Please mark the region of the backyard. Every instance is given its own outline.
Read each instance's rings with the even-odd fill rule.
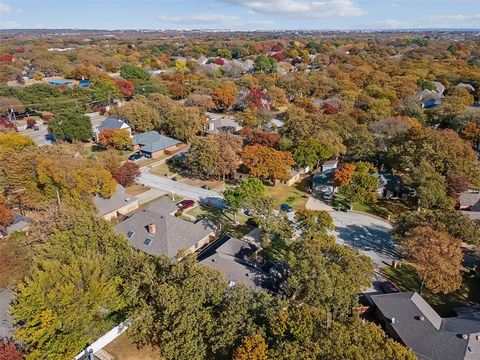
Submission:
[[[463,283],[460,289],[454,292],[447,294],[434,294],[426,289],[423,290],[421,294],[430,305],[442,316],[448,316],[453,308],[458,307],[480,304],[480,278],[469,276],[468,268],[463,270]],[[382,269],[385,276],[395,284],[402,291],[419,291],[421,283],[413,265],[406,263],[402,263],[402,265],[396,269],[390,266]]]

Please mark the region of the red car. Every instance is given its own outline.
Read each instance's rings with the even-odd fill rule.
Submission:
[[[381,288],[384,293],[395,293],[399,292],[399,290],[392,282],[388,281],[385,282],[381,284]]]
[[[196,201],[190,200],[183,200],[177,204],[179,211],[183,211],[193,206],[194,206],[195,202]]]

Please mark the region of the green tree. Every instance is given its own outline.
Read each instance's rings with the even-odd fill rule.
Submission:
[[[79,114],[72,111],[55,114],[55,119],[48,124],[48,130],[59,140],[66,140],[71,141],[75,140],[85,142],[90,140],[93,136],[91,121],[89,117],[84,115]]]
[[[109,114],[114,117],[124,120],[131,126],[134,131],[139,132],[147,132],[159,128],[164,120],[156,110],[140,99],[136,99],[120,107],[115,107],[110,110]]]
[[[287,284],[289,297],[298,301],[326,310],[336,319],[342,319],[349,315],[358,298],[357,294],[370,285],[373,272],[373,266],[370,259],[363,255],[359,255],[357,251],[346,246],[335,244],[321,236],[316,237],[318,238],[297,240],[293,245],[287,256],[287,260],[290,270]]]
[[[219,305],[226,286],[221,274],[198,264],[193,256],[176,263],[171,259],[162,256],[141,259],[135,266],[140,267],[141,271],[136,271],[133,278],[127,282],[128,286],[126,290],[132,303],[131,318],[137,318],[142,320],[134,322],[129,331],[132,338],[140,344],[152,346],[160,351],[161,357],[168,360],[206,359],[209,339],[215,322],[211,314],[212,308]]]
[[[323,237],[327,235],[327,231],[336,229],[334,225],[333,220],[327,211],[322,211],[304,209],[296,211],[295,216],[295,221],[297,229],[301,232],[304,238],[315,238],[319,236]]]
[[[151,78],[148,72],[142,68],[131,64],[124,64],[120,69],[120,76],[126,80],[137,82],[147,81]]]
[[[276,68],[276,64],[274,60],[263,54],[261,54],[256,57],[254,65],[254,71],[258,73],[269,73],[274,72]]]
[[[354,203],[358,202],[363,203],[374,203],[377,199],[377,195],[376,191],[380,181],[373,175],[376,170],[372,164],[365,162],[359,162],[354,165],[356,165],[355,172],[350,183],[340,189],[340,192],[348,198],[350,202]]]
[[[236,215],[239,210],[243,208],[250,208],[255,205],[258,199],[265,196],[265,187],[261,181],[255,178],[241,180],[243,181],[238,186],[226,189],[223,194],[226,200],[226,204],[234,214],[235,218],[234,220],[236,223]]]
[[[300,141],[298,145],[294,151],[294,158],[296,163],[299,168],[306,167],[314,168],[318,166],[320,162],[329,159],[334,156],[334,152],[332,148],[327,144],[322,144],[319,140],[314,138],[307,139],[309,140]]]
[[[39,246],[31,273],[17,288],[11,313],[15,321],[22,324],[15,329],[15,338],[25,344],[28,351],[27,359],[48,359],[71,358],[114,326],[115,317],[125,304],[119,289],[121,282],[118,272],[121,259],[131,252],[129,245],[123,237],[114,233],[110,225],[104,221],[93,218],[80,219],[76,218],[74,229],[55,233],[50,239],[48,244]]]

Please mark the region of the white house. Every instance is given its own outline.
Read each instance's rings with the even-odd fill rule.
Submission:
[[[130,134],[131,135],[132,134],[131,127],[127,123],[122,120],[114,118],[106,118],[96,127],[93,130],[95,141],[98,142],[99,140],[99,135],[103,130],[108,129],[123,129],[127,130]]]

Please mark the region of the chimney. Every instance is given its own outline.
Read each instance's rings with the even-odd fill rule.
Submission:
[[[156,224],[152,223],[147,225],[148,233],[152,235],[154,235],[156,232]]]

